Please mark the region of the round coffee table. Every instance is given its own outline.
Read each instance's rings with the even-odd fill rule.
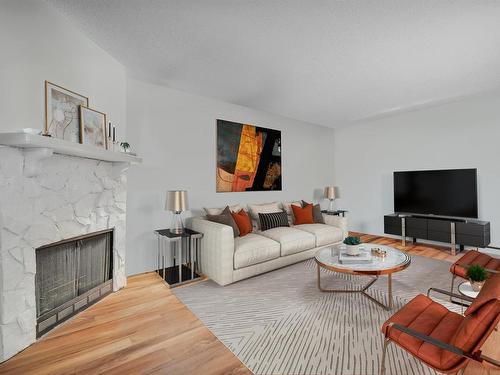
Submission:
[[[378,248],[386,251],[386,256],[383,258],[372,255],[372,259],[370,263],[360,264],[344,264],[339,262],[339,245],[325,248],[318,251],[315,257],[317,265],[317,284],[319,289],[323,292],[350,293],[361,293],[388,311],[393,308],[392,288],[392,274],[404,270],[410,265],[411,261],[410,256],[394,248],[382,245],[372,244],[362,244],[366,251],[371,252],[371,248]],[[359,289],[350,290],[340,289],[326,289],[321,287],[321,268],[332,271],[348,274],[363,276],[374,276],[370,282]],[[365,292],[377,280],[380,275],[388,275],[388,305],[384,304]]]

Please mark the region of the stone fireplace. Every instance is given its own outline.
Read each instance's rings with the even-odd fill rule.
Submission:
[[[112,254],[110,259],[112,282],[112,289],[116,291],[126,285],[125,268],[126,172],[130,163],[102,161],[80,157],[49,153],[41,158],[33,156],[33,150],[10,147],[0,147],[0,360],[5,360],[28,346],[37,339],[37,309],[35,281],[37,270],[36,252],[51,244],[82,236],[95,232],[112,231]],[[83,290],[80,285],[80,295],[94,289]],[[90,260],[88,253],[84,259]]]

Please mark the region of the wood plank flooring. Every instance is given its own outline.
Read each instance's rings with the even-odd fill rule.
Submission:
[[[225,374],[242,375],[251,373],[171,292],[167,285],[154,272],[130,277],[126,288],[107,297],[51,332],[43,338],[19,354],[0,365],[0,374],[145,374]]]
[[[191,374],[229,374],[238,375],[251,373],[171,292],[171,291],[154,272],[130,277],[126,288],[109,296],[54,330],[21,353],[0,365],[0,374]],[[357,233],[351,234],[361,236],[364,242],[371,242],[393,246],[412,254],[450,261],[458,259],[461,255],[451,256],[447,248],[420,244],[410,244],[405,248],[401,247],[401,242],[394,239]],[[494,358],[500,358],[500,334],[495,331],[484,347],[484,353]],[[479,365],[472,364],[466,369],[465,375],[479,375],[486,374],[486,370]],[[490,374],[500,374],[497,370]]]

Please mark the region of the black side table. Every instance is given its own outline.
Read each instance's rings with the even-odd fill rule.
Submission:
[[[198,266],[199,262],[199,254],[201,250],[201,239],[204,234],[186,228],[182,234],[171,233],[169,229],[155,230],[158,242],[157,257],[157,273],[171,286],[177,286],[197,279],[201,277]],[[168,262],[174,265],[167,266]]]
[[[349,211],[345,210],[337,210],[333,211],[323,210],[321,212],[328,215],[337,216],[345,217],[345,214]]]

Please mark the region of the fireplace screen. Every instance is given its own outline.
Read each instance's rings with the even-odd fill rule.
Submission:
[[[78,311],[90,305],[98,299],[111,291],[112,263],[112,231],[105,231],[63,241],[36,249],[36,278],[35,283],[36,293],[38,328],[37,333],[41,335]]]

